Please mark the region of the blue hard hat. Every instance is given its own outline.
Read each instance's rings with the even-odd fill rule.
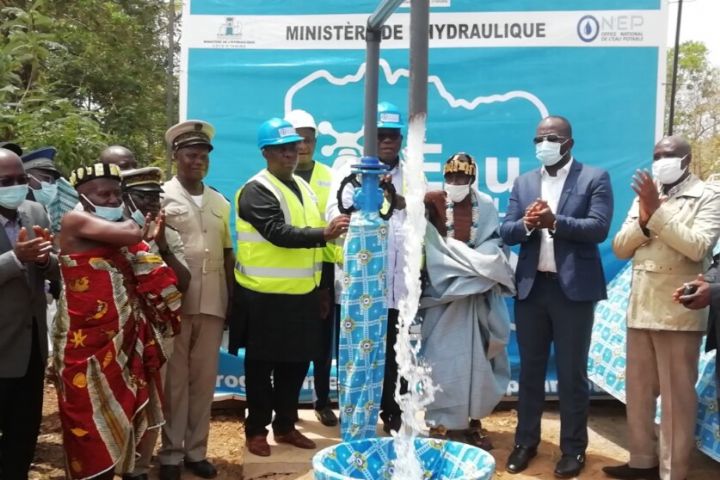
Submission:
[[[261,149],[267,146],[287,144],[302,141],[303,137],[299,136],[293,126],[286,120],[279,118],[271,118],[260,125],[258,132],[258,140],[257,138],[258,147]]]
[[[392,103],[383,101],[378,104],[377,125],[378,128],[382,128],[401,129],[405,126],[402,119],[402,116],[398,107]]]

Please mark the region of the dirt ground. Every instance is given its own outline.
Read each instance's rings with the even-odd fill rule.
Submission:
[[[552,472],[560,454],[558,449],[559,427],[557,405],[549,402],[543,421],[543,433],[538,455],[524,473],[512,475],[504,471],[505,462],[512,448],[516,416],[511,404],[503,404],[497,412],[483,421],[483,425],[490,433],[495,449],[491,452],[499,466],[495,478],[509,480],[549,479],[554,478]],[[613,401],[605,401],[592,405],[589,424],[590,438],[586,467],[579,479],[607,479],[601,470],[602,466],[626,462],[627,458],[625,449],[625,416],[623,404]],[[209,458],[219,469],[218,478],[222,480],[243,479],[244,439],[241,409],[224,408],[213,413],[210,437]],[[45,392],[43,419],[35,460],[30,475],[31,480],[59,480],[64,478],[62,445],[55,390],[48,385]],[[687,480],[707,480],[720,479],[720,465],[698,451],[693,456],[691,470]],[[269,480],[312,479],[309,463],[302,472],[279,474],[268,473],[251,478]],[[185,473],[183,479],[194,479],[193,475]],[[153,472],[150,478],[157,478]]]

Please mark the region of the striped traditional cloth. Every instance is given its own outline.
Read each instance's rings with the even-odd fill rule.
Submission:
[[[59,300],[53,348],[55,367],[58,374],[58,398],[68,478],[75,480],[90,478],[112,470],[120,474],[133,471],[135,459],[135,449],[146,429],[159,427],[163,422],[160,398],[159,369],[166,359],[161,340],[163,336],[170,336],[179,331],[179,312],[181,296],[175,287],[177,281],[174,272],[166,266],[158,255],[149,252],[147,243],[142,242],[134,247],[120,249],[104,247],[59,257],[65,288]]]

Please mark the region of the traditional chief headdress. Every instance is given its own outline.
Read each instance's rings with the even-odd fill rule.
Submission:
[[[475,180],[477,168],[473,157],[466,153],[462,152],[459,152],[452,155],[446,162],[444,168],[443,175],[447,175],[449,173],[463,173],[470,176]]]
[[[114,164],[96,163],[93,165],[80,167],[72,171],[69,180],[72,186],[76,188],[86,182],[100,178],[107,178],[116,180],[120,183],[121,179],[121,172],[118,166]]]

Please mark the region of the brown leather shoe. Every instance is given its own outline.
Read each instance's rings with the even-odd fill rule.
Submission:
[[[306,449],[315,449],[316,447],[315,442],[305,436],[295,429],[293,429],[288,433],[284,435],[275,435],[275,441],[278,443],[285,443],[290,444],[299,448]]]
[[[258,456],[267,457],[271,455],[271,451],[265,435],[257,435],[251,437],[246,440],[247,449],[251,453]]]

